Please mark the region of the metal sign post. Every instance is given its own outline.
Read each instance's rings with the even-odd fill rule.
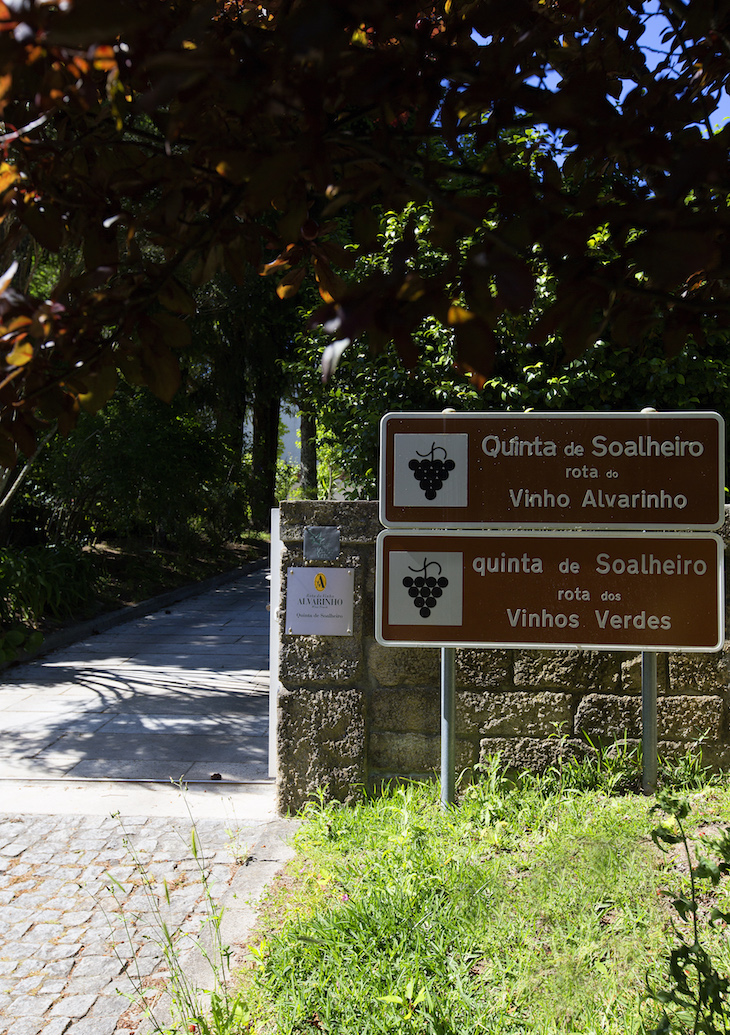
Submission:
[[[657,716],[657,653],[649,651],[642,652],[642,756],[643,764],[642,787],[643,792],[648,795],[656,792],[658,761],[657,757],[658,745]]]
[[[644,651],[642,656],[642,790],[645,795],[655,794],[657,782],[658,758],[657,692],[657,653]],[[658,412],[654,407],[646,407],[640,412],[644,415]]]

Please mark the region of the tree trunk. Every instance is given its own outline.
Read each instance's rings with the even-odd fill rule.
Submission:
[[[255,530],[266,531],[270,526],[270,512],[275,503],[275,487],[279,433],[280,400],[278,396],[255,400],[252,409],[253,433],[250,506],[252,526]]]
[[[317,431],[315,418],[308,414],[300,413],[301,460],[301,477],[300,482],[303,495],[305,499],[318,499],[318,481],[317,462],[316,439]]]
[[[241,482],[243,470],[244,430],[247,408],[248,382],[245,358],[238,350],[232,348],[227,351],[220,349],[216,356],[214,369],[216,405],[215,410],[219,429],[223,434],[231,454],[231,464],[230,481],[236,483]]]

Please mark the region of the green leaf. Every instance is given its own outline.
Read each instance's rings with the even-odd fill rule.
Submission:
[[[719,866],[716,862],[702,858],[693,871],[696,877],[701,879],[703,878],[710,879],[713,884],[718,884],[721,878],[721,874]]]
[[[153,345],[149,343],[140,356],[140,366],[147,385],[162,400],[169,403],[175,395],[181,383],[181,375],[178,359],[167,346],[160,342]]]
[[[182,348],[190,345],[191,339],[191,332],[188,324],[170,313],[157,313],[151,318],[151,322],[158,331],[160,337],[164,344],[171,348]]]
[[[63,242],[64,228],[62,219],[60,214],[54,206],[40,202],[32,202],[19,208],[18,213],[32,235],[44,248],[52,252],[58,252]]]
[[[694,915],[697,910],[697,903],[683,897],[678,897],[671,902],[675,909],[683,920],[687,920],[689,915]]]
[[[115,367],[111,365],[106,365],[86,375],[84,379],[88,390],[79,395],[79,402],[85,411],[91,413],[97,413],[109,400],[113,395],[117,385],[117,372]]]
[[[195,315],[196,307],[194,299],[176,279],[171,277],[159,289],[158,298],[161,304],[172,312],[190,316]]]

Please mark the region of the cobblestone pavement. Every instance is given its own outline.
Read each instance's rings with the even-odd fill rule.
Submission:
[[[260,692],[248,691],[240,674],[262,667],[262,634],[234,656],[216,640],[212,664],[204,661],[205,635],[218,637],[232,622],[221,610],[221,598],[230,598],[237,611],[266,608],[261,576],[250,580],[251,592],[231,587],[173,611],[94,638],[87,663],[80,648],[24,666],[17,675],[0,676],[0,710],[9,752],[15,738],[20,747],[7,777],[0,780],[0,1035],[143,1035],[150,1028],[139,1008],[129,1002],[136,983],[164,987],[168,967],[161,948],[162,922],[173,932],[185,967],[200,972],[201,956],[194,943],[205,929],[211,902],[224,905],[223,939],[235,948],[245,942],[262,890],[290,853],[286,843],[296,824],[274,818],[274,784],[261,783],[260,745],[267,733]],[[150,771],[172,740],[168,757],[222,772],[220,783],[174,793]],[[73,662],[87,679],[96,659],[108,658],[108,674],[125,685],[124,696],[80,695],[68,675]],[[82,756],[120,766],[108,783],[77,778],[79,751],[71,728],[89,730]],[[215,722],[218,706],[229,735],[216,758],[216,737],[200,738],[206,717]],[[165,653],[165,640],[145,630],[168,625],[176,614],[175,637],[188,642]],[[130,658],[138,668],[144,650],[144,678],[124,674]],[[142,775],[145,786],[118,781],[125,772]],[[242,771],[260,778],[258,785],[240,786]],[[205,630],[201,615],[209,610],[217,630]],[[101,737],[94,725],[100,730],[118,722],[113,736]],[[156,720],[152,732],[143,723],[151,713]],[[64,680],[48,675],[61,666]],[[192,851],[193,811],[197,849]],[[211,987],[205,973],[200,987]],[[187,799],[184,809],[172,799]],[[57,754],[46,762],[51,746]],[[158,1018],[168,1024],[169,1011]]]
[[[162,985],[166,969],[161,949],[161,920],[178,932],[183,955],[209,915],[201,871],[207,876],[214,902],[226,890],[236,870],[235,849],[246,829],[236,831],[236,845],[221,821],[196,821],[195,828],[201,847],[199,860],[191,852],[191,823],[179,819],[9,815],[0,818],[0,902],[3,922],[0,931],[0,1032],[4,1035],[103,1035],[136,1031],[142,1015],[124,997],[132,992],[134,979],[147,980],[155,971],[155,984]]]

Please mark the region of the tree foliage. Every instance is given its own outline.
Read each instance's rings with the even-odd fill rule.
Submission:
[[[0,366],[0,465],[11,466],[19,450],[30,456],[43,420],[57,420],[62,431],[74,425],[80,407],[96,410],[113,395],[118,372],[169,400],[180,382],[176,349],[188,343],[194,289],[222,269],[241,283],[252,266],[276,278],[279,297],[287,298],[313,276],[323,302],[313,319],[341,342],[357,338],[377,352],[393,346],[408,367],[417,360],[418,330],[428,318],[453,331],[458,365],[482,384],[492,372],[498,319],[529,310],[544,271],[555,283],[555,298],[530,330],[536,342],[557,334],[570,358],[604,335],[628,349],[652,330],[670,354],[701,340],[706,319],[723,331],[730,325],[728,127],[715,131],[711,119],[730,72],[730,0],[657,0],[652,6],[633,0],[439,0],[435,4],[375,0],[109,0],[8,0],[0,5],[0,107],[4,125],[0,188],[5,276],[0,304],[3,356]],[[432,205],[431,241],[446,257],[436,270],[419,267],[415,234],[406,232],[387,270],[373,269],[365,280],[348,276],[354,258],[339,244],[343,219],[363,252],[377,248],[376,206],[399,212],[411,201]],[[48,294],[37,298],[12,279],[14,250],[25,236],[66,258]],[[660,26],[655,55],[645,49],[647,20]],[[529,148],[513,142],[534,130]]]
[[[374,498],[377,492],[378,421],[388,411],[460,410],[639,410],[648,405],[660,410],[713,409],[725,414],[730,384],[730,359],[725,334],[708,324],[700,346],[691,341],[676,355],[667,357],[659,334],[648,332],[630,347],[614,345],[607,334],[575,358],[566,358],[559,334],[553,333],[537,344],[531,338],[531,328],[556,301],[556,285],[536,260],[536,293],[530,308],[520,313],[505,313],[495,322],[493,371],[485,380],[462,375],[455,369],[456,349],[455,333],[431,316],[413,333],[419,359],[408,369],[393,346],[373,355],[364,342],[354,344],[343,352],[335,377],[324,385],[318,373],[324,338],[320,330],[297,335],[295,357],[288,365],[292,382],[300,386],[300,394],[317,423],[318,443],[339,476],[335,488],[349,495]],[[447,260],[431,243],[430,207],[409,205],[402,214],[386,213],[381,218],[377,253],[357,258],[353,276],[364,282],[374,270],[387,273],[406,230],[415,235],[419,268],[435,271]],[[328,485],[319,486],[327,494]]]
[[[157,542],[188,546],[198,532],[209,541],[237,536],[245,520],[245,495],[240,484],[229,476],[233,457],[223,431],[218,429],[213,415],[192,405],[188,394],[180,392],[168,407],[146,390],[122,386],[100,414],[83,414],[72,435],[55,438],[33,467],[14,512],[17,533],[56,543],[145,535]]]

